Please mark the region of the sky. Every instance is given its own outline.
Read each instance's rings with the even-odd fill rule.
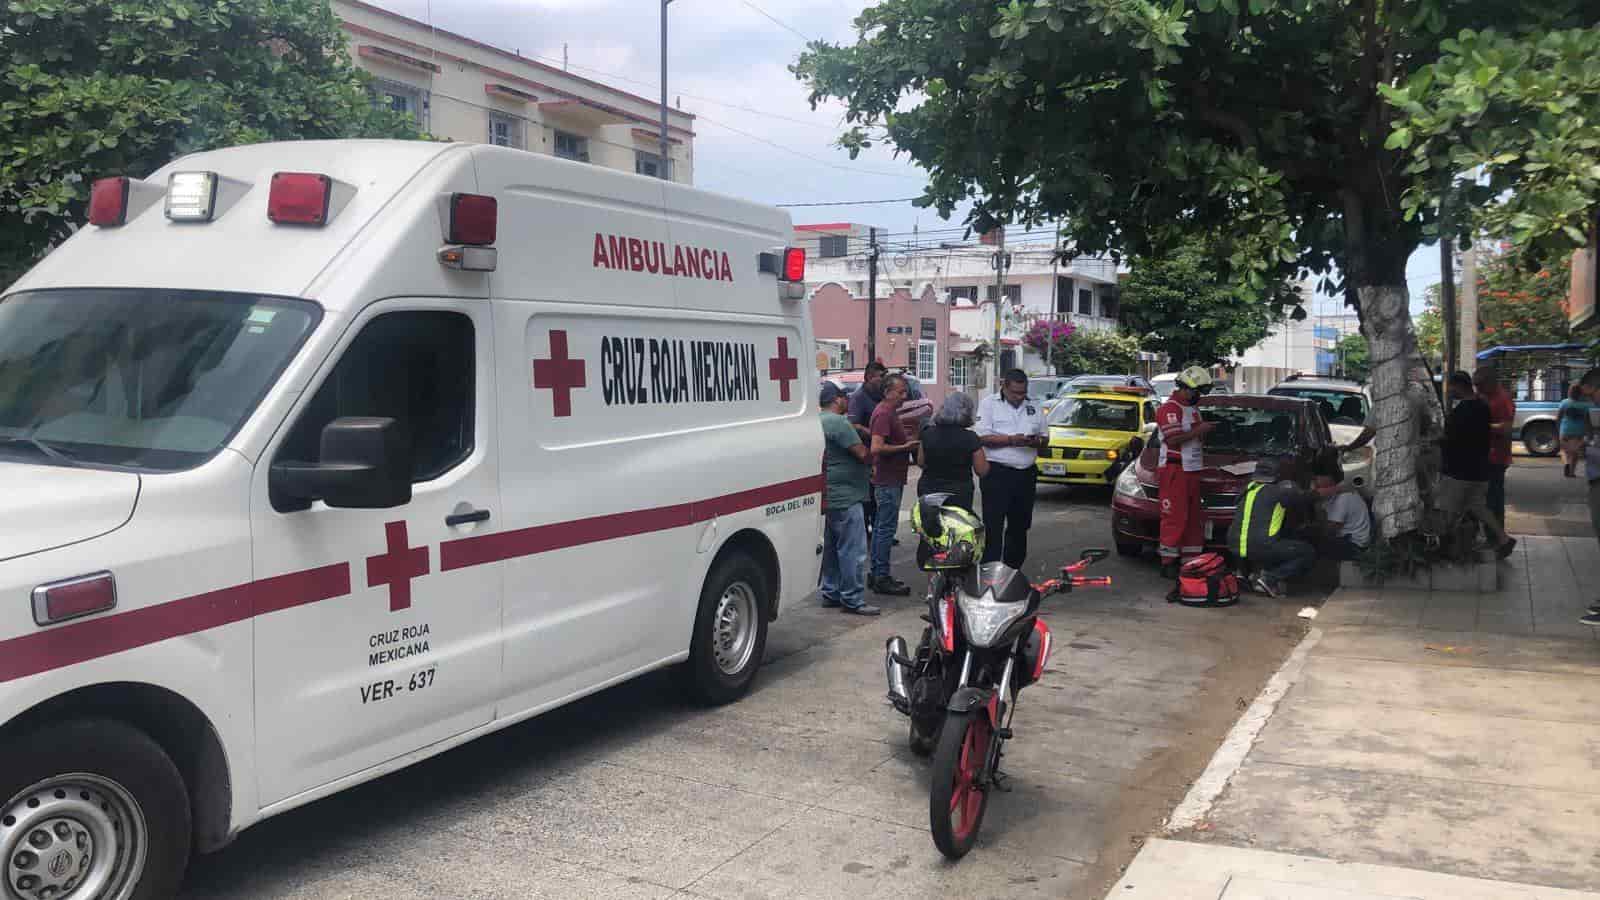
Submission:
[[[787,69],[811,39],[845,43],[854,39],[853,19],[868,4],[859,0],[674,0],[668,8],[668,101],[697,116],[694,177],[697,187],[771,204],[907,199],[921,194],[923,171],[883,146],[871,148],[854,161],[833,143],[843,129],[842,107],[831,103],[812,110],[804,88]],[[659,5],[651,0],[367,0],[388,9],[480,41],[560,66],[564,47],[572,72],[650,98],[659,97],[660,56]],[[853,221],[905,235],[915,229],[946,239],[958,239],[961,219],[946,221],[905,201],[868,205],[791,208],[795,223]],[[1423,290],[1440,279],[1437,247],[1428,247],[1413,255],[1407,272],[1414,313],[1421,311]],[[1312,314],[1338,313],[1338,301],[1319,297]]]

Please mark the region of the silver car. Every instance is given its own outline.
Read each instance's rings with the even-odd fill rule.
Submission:
[[[1353,381],[1338,378],[1314,376],[1291,376],[1267,392],[1272,395],[1297,397],[1317,401],[1335,444],[1341,449],[1340,462],[1345,474],[1345,481],[1370,499],[1374,476],[1375,448],[1370,441],[1355,449],[1347,449],[1366,434],[1372,410],[1371,399],[1365,387]]]

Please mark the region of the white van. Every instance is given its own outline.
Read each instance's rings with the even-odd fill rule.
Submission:
[[[486,145],[348,141],[254,145],[184,157],[146,178],[96,181],[88,224],[0,299],[0,702],[0,896],[126,899],[173,897],[192,848],[216,850],[248,825],[648,671],[674,664],[701,700],[724,703],[747,691],[761,658],[769,621],[816,584],[821,484],[815,372],[801,362],[814,339],[802,298],[803,256],[782,247],[792,225],[781,211],[602,168]]]

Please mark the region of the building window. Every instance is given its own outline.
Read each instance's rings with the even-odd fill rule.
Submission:
[[[1069,277],[1057,277],[1056,284],[1055,312],[1059,315],[1069,315],[1072,311],[1072,307],[1075,287],[1073,279]]]
[[[1112,319],[1118,318],[1119,310],[1119,301],[1115,289],[1109,289],[1102,294],[1101,299],[1101,312],[1104,317]]]
[[[965,300],[976,304],[978,297],[978,290],[977,286],[956,286],[948,289],[951,300],[954,301]]]
[[[654,178],[670,178],[670,160],[664,161],[660,155],[636,149],[636,173]]]
[[[522,149],[523,145],[521,122],[511,117],[495,113],[490,113],[488,122],[489,132],[489,143],[498,146]]]
[[[1078,289],[1078,314],[1088,316],[1094,316],[1094,295],[1092,290],[1088,289]]]
[[[952,388],[963,389],[968,388],[968,357],[962,356],[952,356],[949,365],[949,384]]]
[[[852,368],[853,356],[849,348],[849,341],[845,339],[826,339],[818,338],[816,342],[818,349],[827,354],[827,370],[847,370]]]
[[[825,235],[820,238],[819,257],[824,258],[834,258],[843,257],[848,254],[849,235]]]
[[[372,106],[410,116],[422,127],[426,130],[428,109],[427,92],[420,88],[405,84],[384,79],[372,79]]]
[[[589,163],[588,142],[586,138],[566,132],[557,130],[555,134],[554,153],[557,157]]]
[[[1021,284],[1006,284],[1002,286],[1004,298],[1014,304],[1021,302]],[[995,296],[995,285],[986,285],[986,290],[985,295],[986,299],[992,301]]]
[[[937,341],[929,340],[920,340],[917,347],[916,376],[923,384],[931,384],[936,383],[937,371]]]

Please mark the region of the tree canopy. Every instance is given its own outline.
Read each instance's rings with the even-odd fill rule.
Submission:
[[[1212,256],[1203,241],[1192,238],[1165,255],[1142,256],[1132,260],[1130,274],[1121,282],[1121,317],[1135,334],[1156,336],[1146,343],[1167,353],[1173,370],[1193,363],[1208,367],[1244,353],[1265,338],[1274,324],[1284,319],[1284,303],[1297,303],[1300,299],[1293,286],[1282,282],[1273,286],[1270,300],[1225,281],[1211,265]]]
[[[10,0],[0,7],[0,287],[81,222],[91,180],[110,174],[144,175],[183,152],[284,138],[419,137],[415,121],[371,105],[366,75],[351,64],[339,25],[326,0]]]
[[[1094,374],[1128,374],[1134,372],[1140,347],[1137,337],[1119,331],[1082,329],[1066,323],[1039,320],[1024,334],[1023,343],[1042,354],[1053,336],[1050,351],[1050,360],[1055,373],[1063,375]]]
[[[1568,315],[1568,294],[1570,287],[1570,258],[1529,271],[1518,265],[1517,256],[1510,252],[1481,253],[1477,278],[1478,295],[1479,347],[1483,349],[1504,345],[1563,343],[1571,338]]]
[[[838,97],[847,107],[843,144],[853,149],[884,139],[929,170],[924,203],[946,215],[970,199],[973,225],[1065,219],[1064,237],[1073,253],[1145,256],[1167,252],[1193,234],[1216,235],[1218,270],[1234,283],[1256,291],[1308,271],[1325,275],[1321,287],[1359,306],[1373,358],[1378,441],[1377,510],[1387,535],[1412,529],[1421,518],[1418,446],[1437,424],[1438,408],[1411,329],[1404,271],[1407,258],[1426,239],[1504,222],[1531,248],[1568,252],[1582,238],[1600,194],[1600,5],[1590,0],[1173,0],[1161,3],[1124,0],[883,0],[857,17],[858,41],[845,47],[815,41],[793,67],[817,101]]]
[[[1366,339],[1359,332],[1343,336],[1338,342],[1334,350],[1336,375],[1364,383],[1370,377],[1371,361]]]

